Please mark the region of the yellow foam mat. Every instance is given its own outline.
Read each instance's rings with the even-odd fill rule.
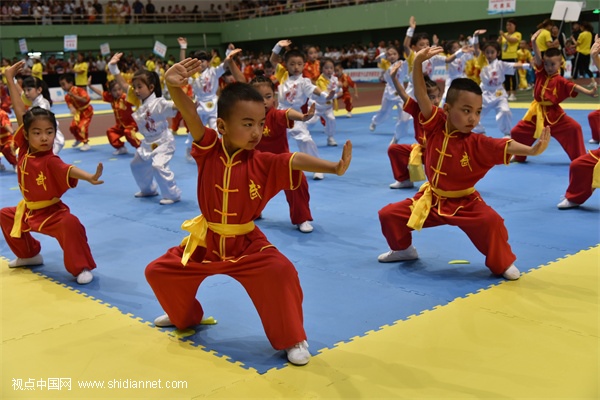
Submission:
[[[1,398],[92,398],[272,398],[438,398],[598,399],[599,395],[599,325],[600,313],[599,288],[600,247],[597,246],[527,273],[517,282],[505,282],[409,319],[339,344],[316,355],[306,367],[288,367],[261,375],[175,338],[95,300],[25,270],[9,270],[4,262],[0,263],[2,321],[1,326]],[[41,387],[25,391],[25,382],[50,382],[49,378],[70,378],[70,389],[51,390]],[[106,388],[108,384],[125,386],[140,381],[157,386],[160,378],[163,388]],[[78,388],[80,381],[104,381],[105,389]],[[188,388],[168,389],[163,386],[168,382],[181,386]],[[23,381],[21,390],[15,378]]]

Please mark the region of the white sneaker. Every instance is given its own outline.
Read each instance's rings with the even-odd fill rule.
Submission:
[[[90,283],[93,279],[93,275],[91,271],[88,269],[84,269],[77,277],[77,283],[81,284],[81,285]]]
[[[82,142],[77,140],[76,139],[72,145],[73,148],[77,147],[82,144]]]
[[[346,115],[347,118],[351,118],[352,116],[351,112],[348,112]]]
[[[592,139],[589,140],[588,143],[593,144],[599,144],[599,141],[596,140],[592,138]]]
[[[334,138],[334,137],[331,136],[327,138],[327,145],[330,146],[336,146],[338,145]]]
[[[370,131],[375,131],[376,127],[376,124],[375,123],[371,123],[369,127]]]
[[[514,94],[510,94],[512,95],[508,96],[508,101],[516,101],[517,99],[517,98]]]
[[[568,200],[569,199],[564,198],[561,202],[557,204],[557,208],[560,209],[568,209],[575,208],[580,206],[580,204],[575,203]]]
[[[389,185],[390,189],[412,188],[414,187],[414,183],[409,180],[405,180],[403,181],[396,181],[393,183]]]
[[[415,248],[412,245],[406,249],[402,250],[391,250],[378,256],[378,261],[383,263],[401,261],[406,261],[411,260],[418,259],[418,254]]]
[[[186,148],[186,153],[185,157],[188,162],[192,162],[193,163],[195,161],[193,157],[192,155],[191,157],[191,148],[189,147]]]
[[[285,350],[287,354],[288,361],[293,364],[299,366],[306,365],[310,360],[311,356],[308,350],[308,344],[306,340],[298,343],[292,347]]]
[[[310,222],[311,221],[306,221],[302,223],[297,225],[298,229],[302,232],[304,233],[308,233],[312,232],[314,228],[313,227]]]
[[[391,140],[390,142],[390,146],[396,144],[397,144],[398,140],[395,135],[394,135]]]
[[[180,201],[180,199],[170,199],[164,198],[159,201],[159,203],[162,205],[170,205],[175,203],[176,202]]]
[[[43,259],[42,255],[38,253],[38,254],[30,258],[17,258],[9,262],[8,265],[9,268],[13,268],[25,266],[31,266],[42,265],[43,263]]]
[[[158,192],[144,193],[140,191],[141,192],[136,192],[134,195],[134,197],[138,198],[147,197],[153,197],[158,195]]]
[[[518,280],[520,277],[520,272],[514,264],[511,264],[511,265],[502,275],[505,279],[510,280]]]
[[[80,151],[89,151],[91,148],[91,146],[87,143],[86,143],[81,146]]]
[[[313,178],[313,180],[323,180],[324,178],[324,174],[322,173],[314,173]]]
[[[505,138],[511,138],[511,134],[510,133],[506,133],[502,136]]]
[[[154,325],[158,327],[165,327],[174,326],[167,314],[165,314],[158,317],[154,320]]]
[[[128,152],[127,148],[124,145],[123,147],[117,148],[113,153],[113,155],[120,155],[127,154]]]

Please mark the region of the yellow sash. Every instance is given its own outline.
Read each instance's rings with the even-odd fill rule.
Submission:
[[[542,132],[544,125],[545,118],[542,107],[543,106],[553,105],[551,104],[553,103],[544,101],[540,102],[533,100],[528,110],[523,118],[524,121],[531,121],[533,116],[536,116],[536,127],[534,135],[534,138],[539,138]]]
[[[316,86],[323,92],[327,92],[327,89],[330,82],[326,77],[321,74],[318,78],[316,82]],[[333,98],[333,108],[336,112],[338,109],[338,105],[337,98]],[[330,104],[329,100],[326,104]]]
[[[57,203],[61,200],[56,197],[50,200],[29,202],[22,199],[17,205],[14,220],[13,227],[11,231],[10,236],[16,238],[21,238],[22,221],[26,206],[29,210],[36,210],[45,208]]]
[[[202,214],[192,219],[184,221],[181,228],[191,233],[183,240],[180,246],[185,246],[184,253],[183,252],[181,263],[185,266],[198,246],[206,247],[206,234],[208,229],[222,236],[229,236],[244,235],[254,231],[255,225],[253,221],[243,224],[228,224],[212,223],[207,221]]]
[[[413,203],[411,215],[407,224],[408,227],[417,230],[421,230],[432,206],[432,198],[434,193],[440,197],[453,198],[458,198],[466,196],[473,193],[476,189],[473,187],[457,191],[446,191],[436,188],[432,188],[429,182],[425,182],[418,191],[424,193],[420,199]]]
[[[594,167],[593,171],[592,188],[600,188],[600,161],[599,159]]]
[[[422,151],[423,147],[418,143],[414,143],[409,157],[408,169],[411,182],[416,182],[426,180],[426,177],[423,169],[422,158]]]

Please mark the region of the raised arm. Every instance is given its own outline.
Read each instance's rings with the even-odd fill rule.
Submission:
[[[97,94],[101,97],[103,96],[103,95],[102,91],[92,86],[91,81],[92,81],[92,77],[90,76],[87,81],[87,87],[92,91]]]
[[[129,89],[129,85],[126,81],[121,74],[121,72],[118,67],[118,63],[122,57],[123,53],[116,53],[111,59],[108,64],[109,72],[114,75],[115,79],[119,84],[124,92],[127,93],[128,89]]]
[[[488,31],[485,29],[477,29],[473,34],[472,40],[473,42],[473,52],[475,57],[477,57],[480,55],[479,36],[480,35],[484,34]]]
[[[414,16],[409,17],[409,27],[407,30],[405,38],[403,43],[404,51],[405,55],[407,56],[410,54],[411,50],[411,41],[415,31],[416,27],[416,20]]]
[[[533,51],[534,55],[534,66],[538,66],[542,65],[542,60],[539,49],[537,45],[536,41],[539,35],[541,34],[542,30],[540,29],[534,33],[531,38]]]
[[[397,93],[405,104],[408,100],[409,96],[408,96],[402,83],[398,81],[397,77],[397,73],[402,66],[403,62],[399,61],[394,63],[390,69],[385,73],[389,73]]]
[[[15,83],[14,79],[17,74],[22,71],[25,65],[25,61],[23,59],[9,67],[5,70],[5,74],[8,88],[12,104],[13,109],[17,120],[18,125],[23,125],[23,116],[26,111],[26,107],[21,97],[21,91],[17,84]]]
[[[180,61],[184,60],[186,57],[186,53],[188,42],[187,44],[187,39],[183,37],[178,37],[178,39],[177,40],[180,47]]]
[[[233,58],[238,54],[241,54],[242,50],[237,48],[231,50],[228,54],[224,62],[225,67],[231,71],[232,75],[237,82],[241,82],[246,83],[247,81],[244,75],[238,66]]]
[[[195,142],[201,141],[205,132],[205,127],[197,112],[195,102],[183,91],[182,87],[188,83],[188,78],[200,70],[201,64],[199,60],[191,58],[187,58],[170,67],[165,74],[165,82],[169,90],[171,97],[177,108],[181,113]]]
[[[341,158],[337,163],[331,161],[325,160],[300,152],[296,152],[292,160],[292,169],[310,172],[332,173],[340,176],[344,174],[348,168],[350,164],[352,156],[352,143],[348,140],[344,145]]]
[[[441,47],[427,47],[416,53],[413,68],[413,76],[414,94],[424,119],[427,120],[432,116],[432,104],[430,99],[429,99],[422,69],[422,63],[432,57],[444,51]]]
[[[271,62],[274,68],[280,63],[281,58],[279,54],[284,47],[290,46],[292,42],[289,40],[280,40],[274,47],[271,54],[270,58],[270,62]]]

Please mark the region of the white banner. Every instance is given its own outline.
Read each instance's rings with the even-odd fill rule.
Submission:
[[[21,54],[25,54],[29,52],[28,51],[26,39],[19,39],[18,43],[19,45],[19,49]]]
[[[110,48],[109,43],[104,43],[100,45],[100,51],[102,56],[105,56],[110,54]]]
[[[156,41],[153,49],[153,53],[163,58],[166,56],[167,46],[164,44],[158,41]]]
[[[364,68],[360,69],[345,69],[344,71],[353,81],[358,82],[381,82],[380,78],[383,73],[383,70],[379,68]]]
[[[516,0],[489,0],[488,7],[488,14],[499,14],[512,13],[516,12]]]
[[[65,35],[64,38],[64,50],[65,52],[72,51],[77,51],[77,35]]]

